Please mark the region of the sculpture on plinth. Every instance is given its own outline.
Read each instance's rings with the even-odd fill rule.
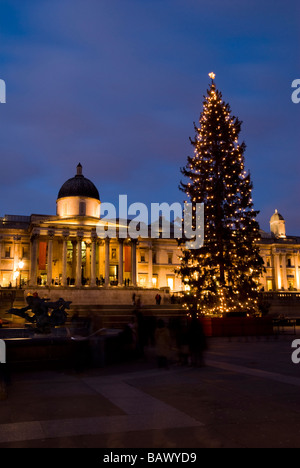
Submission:
[[[36,333],[50,333],[52,327],[65,325],[68,316],[66,309],[70,308],[71,301],[66,301],[60,297],[56,302],[52,302],[48,299],[41,299],[36,292],[32,295],[28,295],[26,298],[27,306],[19,309],[13,308],[7,311],[8,314],[12,314],[23,318],[32,325],[27,325],[32,327]]]

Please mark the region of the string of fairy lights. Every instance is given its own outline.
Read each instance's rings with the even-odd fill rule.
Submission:
[[[194,157],[188,157],[187,165],[181,169],[182,174],[188,179],[188,183],[181,182],[181,188],[193,203],[204,203],[205,208],[204,245],[200,250],[183,250],[179,271],[186,286],[186,307],[205,315],[223,315],[229,312],[245,311],[251,313],[257,311],[259,278],[262,270],[262,262],[256,243],[259,239],[259,228],[256,218],[258,213],[253,207],[251,179],[245,168],[244,155],[246,144],[239,142],[241,123],[238,118],[232,116],[229,104],[224,103],[221,93],[215,88],[215,73],[210,73],[211,84],[203,103],[203,110],[200,116],[199,125],[195,125],[196,137],[191,142],[194,147]]]

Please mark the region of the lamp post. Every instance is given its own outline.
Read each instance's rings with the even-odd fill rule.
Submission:
[[[20,284],[19,282],[20,286],[19,285],[20,289],[22,288],[21,277],[21,273],[24,266],[24,263],[21,259],[18,264],[19,270]]]

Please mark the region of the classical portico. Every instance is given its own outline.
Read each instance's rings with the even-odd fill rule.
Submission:
[[[39,228],[34,228],[30,240],[30,278],[29,285],[33,287],[37,286],[85,287],[95,288],[102,287],[118,286],[123,287],[125,283],[131,286],[137,286],[137,244],[136,240],[113,239],[107,238],[101,239],[97,236],[96,229],[85,226],[79,227],[70,225],[69,229],[62,229],[58,226],[54,226],[50,229],[41,225]]]

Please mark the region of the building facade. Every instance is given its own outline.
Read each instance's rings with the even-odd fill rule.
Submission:
[[[261,238],[259,243],[260,253],[264,261],[265,272],[261,278],[262,287],[264,291],[300,291],[300,256],[300,237],[286,235],[285,221],[282,215],[275,211],[270,220],[270,233],[261,231]]]
[[[7,215],[0,219],[0,287],[15,287],[26,286],[33,287],[98,288],[117,286],[122,287],[135,286],[145,288],[168,288],[173,291],[181,290],[181,279],[176,277],[174,270],[178,263],[180,252],[174,239],[125,239],[118,236],[119,226],[116,222],[116,238],[100,238],[97,233],[97,228],[101,225],[100,214],[100,199],[98,191],[94,184],[82,174],[82,168],[79,163],[75,176],[64,183],[58,194],[55,216],[44,215],[18,216]]]
[[[99,238],[96,227],[102,222],[100,218],[100,199],[98,190],[93,183],[82,174],[82,168],[79,163],[76,175],[65,182],[59,191],[56,203],[56,216],[43,215],[19,216],[7,215],[0,219],[0,287],[58,288],[89,289],[138,287],[146,289],[166,288],[174,292],[182,292],[183,286],[180,278],[175,273],[175,269],[179,264],[180,250],[175,239],[157,238],[122,239],[118,235],[119,226],[116,222],[116,236],[111,238]],[[260,253],[264,260],[265,270],[261,278],[261,288],[266,291],[300,291],[299,269],[300,265],[300,237],[286,236],[285,222],[282,216],[276,210],[270,221],[271,233],[261,232]]]

